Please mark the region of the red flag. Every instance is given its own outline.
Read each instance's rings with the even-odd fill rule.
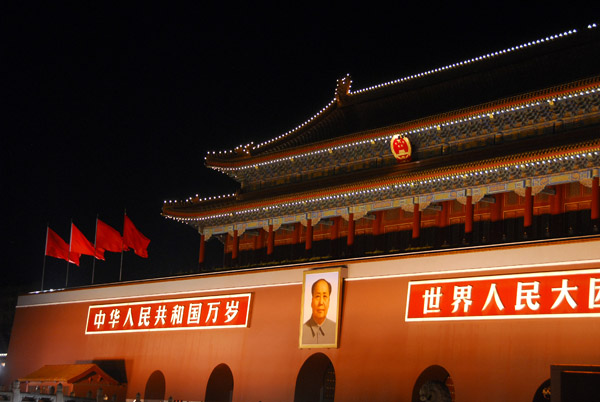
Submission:
[[[97,258],[104,260],[104,251],[117,252],[121,252],[123,249],[123,239],[118,231],[102,221],[97,218],[96,233],[96,254]]]
[[[58,234],[48,227],[47,228],[47,234],[45,255],[69,261],[69,247],[67,244]]]
[[[79,265],[79,254],[70,252],[69,245],[52,230],[48,226],[47,230],[46,251],[46,255],[66,260],[76,265]]]
[[[73,252],[70,252],[69,255],[69,262],[79,266],[81,254]]]
[[[150,240],[141,233],[134,225],[129,218],[125,214],[124,221],[123,236],[124,250],[133,249],[135,253],[139,256],[144,258],[148,258],[147,248],[150,242]]]
[[[76,254],[80,255],[83,254],[87,255],[96,256],[96,252],[94,247],[92,244],[72,222],[71,229],[71,234],[70,251],[71,255]]]

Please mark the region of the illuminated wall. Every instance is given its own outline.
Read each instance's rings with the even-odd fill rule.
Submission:
[[[304,270],[332,267],[326,264],[282,269],[216,274],[187,278],[143,282],[22,296],[15,317],[7,364],[9,380],[24,376],[45,364],[71,363],[92,360],[124,359],[128,381],[128,399],[158,387],[149,382],[150,377],[160,376],[165,398],[195,401],[205,400],[209,379],[214,371],[232,373],[234,401],[294,401],[296,383],[303,364],[313,357],[330,360],[335,371],[335,401],[410,400],[421,374],[445,370],[451,377],[450,384],[458,401],[531,401],[538,387],[550,378],[550,364],[600,364],[600,306],[578,316],[559,315],[542,318],[526,315],[514,318],[406,321],[407,291],[410,283],[458,280],[488,276],[503,278],[527,274],[560,272],[566,278],[586,269],[600,280],[600,239],[589,239],[408,255],[348,263],[342,303],[341,332],[338,349],[299,349],[300,309]],[[227,296],[248,293],[252,295],[247,327],[85,334],[90,306]],[[579,304],[589,300],[583,288],[573,291],[574,281],[565,285]],[[538,301],[555,303],[560,291],[550,291]],[[507,304],[516,304],[512,297],[502,299]]]

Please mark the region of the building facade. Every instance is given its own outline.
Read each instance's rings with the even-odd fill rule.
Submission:
[[[272,140],[206,155],[206,165],[237,180],[241,186],[235,194],[205,199],[199,195],[163,205],[163,216],[195,227],[201,235],[200,264],[205,263],[205,242],[220,241],[223,245],[223,265],[193,276],[25,295],[19,298],[8,356],[8,379],[21,378],[47,364],[121,362],[125,368],[129,401],[139,393],[144,400],[237,401],[354,401],[377,400],[504,401],[581,400],[588,397],[600,374],[600,236],[600,176],[600,44],[598,30],[592,25],[354,92],[348,76],[338,81],[334,99],[307,122]],[[42,339],[30,328],[34,321],[37,328],[52,328]]]

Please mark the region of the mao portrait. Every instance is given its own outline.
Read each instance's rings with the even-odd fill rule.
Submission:
[[[340,269],[329,270],[309,271],[305,272],[304,279],[300,339],[300,347],[316,348],[321,347],[337,347],[338,340],[340,295],[341,284]]]

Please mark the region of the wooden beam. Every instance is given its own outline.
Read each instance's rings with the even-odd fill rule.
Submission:
[[[540,191],[540,194],[552,195],[556,195],[556,190],[554,188],[550,188],[546,187],[544,189]]]
[[[496,202],[496,201],[495,197],[488,195],[484,196],[479,202],[489,203],[491,204],[495,204]]]

